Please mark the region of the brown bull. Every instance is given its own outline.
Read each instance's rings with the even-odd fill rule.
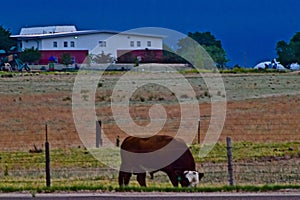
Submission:
[[[172,136],[157,135],[147,138],[127,137],[123,142],[121,146],[121,157],[122,161],[119,173],[119,186],[128,185],[132,174],[137,175],[137,181],[142,186],[146,186],[146,172],[150,172],[152,174],[158,171],[162,171],[167,174],[173,186],[177,187],[179,182],[184,187],[197,185],[204,174],[202,173],[198,173],[195,168],[195,161],[188,147],[182,140],[173,138]]]

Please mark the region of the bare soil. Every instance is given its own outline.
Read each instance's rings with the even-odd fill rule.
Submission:
[[[0,78],[0,150],[27,150],[32,149],[34,145],[42,147],[45,141],[45,126],[47,123],[50,144],[52,148],[66,148],[82,146],[74,124],[72,112],[72,90],[76,74],[60,74],[56,75],[34,74],[30,76],[15,76],[11,78]],[[296,74],[281,74],[253,75],[227,75],[223,76],[228,101],[225,125],[218,141],[224,142],[228,135],[235,141],[272,142],[300,141],[300,122],[300,92],[298,88],[300,84],[300,76]],[[180,108],[170,91],[163,88],[152,87],[152,89],[141,89],[132,96],[130,110],[133,119],[140,125],[147,125],[149,121],[148,111],[151,105],[158,103],[162,104],[165,108],[168,118],[166,125],[159,134],[175,135],[179,125],[180,119]],[[127,135],[119,129],[113,120],[110,105],[110,97],[115,83],[121,75],[106,75],[101,81],[96,92],[96,108],[98,117],[102,120],[104,133],[114,142],[117,136],[121,136],[121,140]],[[188,75],[187,79],[191,82],[199,100],[201,119],[201,142],[205,136],[211,116],[211,106],[204,82],[200,80],[199,75]]]

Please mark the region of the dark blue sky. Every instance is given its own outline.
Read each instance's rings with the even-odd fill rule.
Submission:
[[[209,31],[221,41],[229,59],[230,59],[229,65],[239,64],[244,65],[246,57],[246,64],[249,68],[260,61],[273,59],[276,55],[275,49],[276,43],[280,40],[284,40],[288,41],[296,32],[300,31],[300,0],[174,0],[170,1],[166,0],[85,0],[15,0],[13,4],[11,1],[1,2],[0,24],[15,34],[19,33],[21,27],[27,26],[67,24],[75,24],[79,30],[90,29],[100,29],[122,31],[135,28],[144,27],[161,27],[175,30],[184,33],[199,31]]]

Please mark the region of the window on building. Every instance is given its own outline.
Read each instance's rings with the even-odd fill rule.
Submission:
[[[66,40],[64,43],[64,47],[68,47],[68,42]]]
[[[73,41],[70,42],[70,47],[75,47],[75,42]]]
[[[106,47],[106,41],[99,41],[99,46],[102,47]]]
[[[130,41],[130,47],[134,47],[134,41]]]
[[[151,47],[152,45],[151,41],[147,41],[147,47]]]
[[[141,47],[141,41],[137,41],[137,47]]]
[[[58,47],[58,44],[55,40],[53,43],[53,47],[56,48]]]

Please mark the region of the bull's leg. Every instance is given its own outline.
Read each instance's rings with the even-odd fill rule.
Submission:
[[[119,172],[118,180],[119,184],[120,187],[124,185],[124,172],[120,171]]]
[[[124,178],[124,182],[125,186],[128,186],[130,181],[130,179],[132,175],[133,174],[126,172],[122,172],[125,173]]]
[[[119,181],[119,186],[128,186],[130,179],[132,175],[131,173],[120,171],[119,174],[119,179],[118,177]]]
[[[138,173],[137,176],[137,180],[141,187],[142,186],[146,187],[146,173]]]
[[[178,187],[178,178],[176,174],[172,172],[167,172],[167,174],[171,182],[174,187]]]

